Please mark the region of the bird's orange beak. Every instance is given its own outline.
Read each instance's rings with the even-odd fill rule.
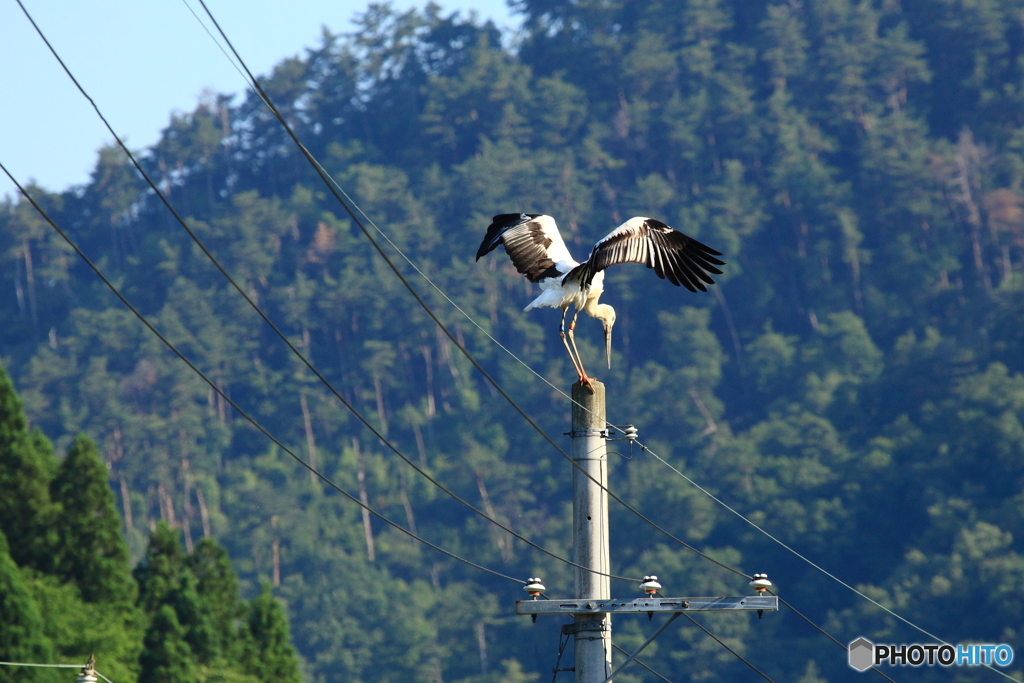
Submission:
[[[605,342],[606,352],[607,368],[611,370],[612,346],[612,326],[607,324],[604,325]]]

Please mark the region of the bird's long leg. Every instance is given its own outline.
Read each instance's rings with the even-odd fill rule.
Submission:
[[[567,340],[565,325],[565,320],[567,313],[568,305],[562,311],[562,316],[559,331],[560,338],[572,362],[581,382],[583,382],[586,377],[581,364],[578,358],[574,353]]]
[[[575,354],[575,361],[580,377],[580,383],[585,385],[593,392],[592,378],[588,377],[585,372],[574,338],[574,331],[579,312],[579,308],[577,306],[568,330],[568,338],[572,348],[571,354]]]

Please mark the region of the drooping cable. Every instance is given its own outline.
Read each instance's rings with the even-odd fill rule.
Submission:
[[[683,613],[687,619],[720,645],[727,650],[754,671],[770,683],[775,683],[773,679],[759,669],[737,652],[721,640],[710,631],[688,614]]]
[[[20,0],[16,0],[28,19],[79,91],[89,102],[99,117],[140,174],[187,234],[225,278],[291,351],[350,412],[386,447],[437,488],[484,519],[528,545],[557,560],[582,570],[620,580],[636,582],[641,579],[603,573],[568,560],[546,549],[493,518],[444,486],[403,453],[372,425],[367,418],[333,386],[277,326],[244,289],[231,276],[177,211],[128,148],[120,139],[98,106],[81,85],[53,47]]]
[[[673,683],[667,678],[637,658],[634,658],[633,662],[653,675],[666,683]],[[628,656],[630,653],[626,650],[613,642],[612,647],[619,652]]]
[[[199,0],[204,10],[235,57],[246,73],[256,93],[280,123],[304,157],[381,257],[404,286],[428,315],[475,368],[541,437],[545,440],[573,466],[629,511],[671,539],[724,569],[749,579],[750,576],[718,561],[686,543],[638,511],[612,492],[577,463],[538,425],[479,363],[442,322],[400,271],[372,236],[339,191],[337,184],[301,141],[254,76],[203,0]]]
[[[212,380],[191,361],[121,294],[117,288],[58,225],[13,176],[1,162],[0,168],[12,181],[40,215],[79,256],[133,315],[173,353],[204,381],[207,385],[232,407],[251,425],[297,462],[333,489],[385,523],[413,539],[449,557],[472,567],[501,578],[525,585],[524,580],[510,576],[463,558],[422,538],[365,504],[357,497],[344,490],[282,443],[237,404]]]
[[[768,592],[777,597],[780,602],[807,623],[845,651],[849,651],[848,646],[842,643],[782,598],[769,589]],[[877,667],[871,667],[876,673],[892,683],[896,682]]]
[[[916,630],[943,645],[950,644],[878,602],[823,568],[776,537],[736,510],[720,499],[638,441],[639,445],[661,463],[721,506],[812,567],[862,598]],[[843,648],[848,648],[831,636],[786,602],[780,597],[781,602],[804,620]],[[990,665],[983,665],[1011,680],[1018,681],[1012,677]],[[884,673],[878,672],[888,679]]]
[[[376,224],[319,163],[298,139],[289,125],[280,114],[232,44],[203,0],[198,0],[248,76],[249,83],[260,98],[282,124],[295,143],[313,166],[335,196],[396,274],[456,346],[518,411],[518,407],[476,362],[431,312],[382,251],[350,208],[349,203],[376,231],[423,279],[434,290],[493,343],[555,391],[582,408],[590,412],[502,344],[453,300],[420,269]],[[640,445],[654,457],[709,497],[811,566],[866,600],[927,636],[945,644],[941,639],[884,606],[821,567],[766,531],[677,470],[655,453],[638,441]],[[700,556],[745,577],[751,578],[744,573],[721,564],[654,525],[658,529]],[[602,486],[610,496],[649,523],[653,523]],[[540,431],[525,414],[520,411],[524,418]],[[608,428],[620,429],[608,422]],[[200,22],[204,29],[209,33],[204,23]],[[187,1],[183,0],[190,11]],[[539,432],[547,439],[546,434]],[[1006,675],[993,668],[996,672]]]

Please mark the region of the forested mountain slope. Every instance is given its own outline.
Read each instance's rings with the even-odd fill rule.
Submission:
[[[713,293],[692,295],[635,266],[610,270],[607,301],[618,308],[614,369],[599,371],[600,330],[589,318],[577,330],[584,359],[608,388],[610,421],[635,424],[654,451],[781,540],[908,619],[951,642],[1021,642],[1024,527],[1024,1],[757,1],[517,0],[525,28],[514,38],[431,6],[408,14],[373,5],[352,35],[324,34],[322,45],[280,65],[262,82],[307,146],[388,237],[489,334],[562,389],[574,378],[555,332],[557,312],[520,310],[535,295],[500,254],[476,264],[472,258],[492,214],[519,210],[552,214],[578,258],[609,230],[634,214],[655,217],[722,251],[728,264]],[[0,211],[0,354],[24,399],[28,416],[64,449],[80,430],[94,434],[109,465],[134,558],[141,555],[151,523],[161,518],[195,540],[207,532],[227,546],[250,595],[264,578],[288,601],[293,637],[311,681],[527,681],[554,666],[559,624],[511,617],[520,587],[464,566],[371,519],[368,536],[360,509],[323,487],[247,425],[115,301],[23,200]],[[255,96],[214,98],[172,121],[142,162],[214,254],[336,387],[410,457],[465,498],[564,558],[569,552],[569,465],[486,384],[394,277]],[[436,544],[508,575],[543,577],[552,596],[571,592],[571,569],[490,527],[386,451],[299,363],[198,250],[115,148],[102,149],[90,183],[59,194],[34,188],[42,203],[148,316],[237,402],[346,489]],[[781,593],[841,641],[926,642],[926,637],[835,583],[725,510],[645,453],[623,448],[612,464],[612,490],[684,540],[747,572],[767,571]],[[779,681],[849,680],[844,653],[792,613],[707,617],[709,627]],[[631,576],[657,573],[669,595],[745,594],[746,582],[700,559],[619,507],[612,507],[613,571]],[[490,341],[385,246],[440,318],[545,430],[559,439],[568,426],[569,403]],[[673,681],[725,681],[755,675],[692,626],[678,626],[660,638],[645,659]],[[995,673],[966,668],[895,671],[897,680],[994,680]],[[617,643],[637,646],[653,628],[644,619],[616,619]],[[615,582],[615,594],[633,595],[637,587]],[[654,680],[637,668],[622,681]]]

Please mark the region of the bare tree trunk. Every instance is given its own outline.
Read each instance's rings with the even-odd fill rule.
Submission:
[[[970,173],[965,155],[961,153],[956,156],[958,171],[958,183],[961,195],[960,200],[967,213],[967,220],[971,241],[974,264],[983,284],[985,291],[990,291],[992,286],[988,271],[984,263],[981,241],[981,220],[980,211],[977,204],[974,200],[971,190]],[[961,142],[961,147],[972,144],[970,140]]]
[[[362,518],[364,530],[364,534],[367,547],[368,558],[371,562],[375,561],[375,548],[372,530],[370,514],[368,510],[369,504],[365,480],[365,472],[358,439],[354,438],[352,441],[357,463],[357,476],[360,500],[364,507],[362,507]]]
[[[418,534],[414,514],[408,495],[406,477],[404,470],[399,470],[400,474],[400,496],[407,518],[409,529],[413,534]],[[417,543],[414,538],[412,539],[414,547]]]
[[[221,391],[216,394],[219,419],[222,425],[226,425],[227,421],[227,406],[224,397],[220,392],[225,392],[222,383],[218,380],[216,384],[219,390]]]
[[[120,476],[120,487],[122,500],[123,514],[126,529],[126,533],[131,533],[133,530],[133,519],[131,505],[129,488],[125,476]]]
[[[427,467],[427,458],[423,436],[419,424],[414,422],[412,426],[419,456],[419,461],[421,468],[426,469]]]
[[[271,525],[274,536],[272,542],[272,585],[278,588],[281,584],[280,559],[280,545],[277,535],[278,517],[275,515],[271,517]]]
[[[488,671],[488,662],[486,642],[485,623],[481,620],[476,623],[475,627],[479,651],[481,675],[486,675]]]
[[[184,496],[182,525],[184,532],[186,550],[190,555],[193,551],[193,541],[191,536],[190,521],[192,514],[192,509],[190,499],[191,481],[189,469],[189,462],[187,458],[182,458],[182,468],[184,492]]]
[[[712,288],[724,314],[736,354],[737,364],[741,374],[745,374],[745,369],[743,351],[739,335],[730,309],[721,286],[717,286]]]
[[[491,524],[492,534],[503,559],[507,562],[511,561],[513,556],[512,538],[509,534]],[[498,522],[495,510],[492,505],[484,482],[479,473],[475,473],[479,491],[484,504],[484,508],[488,516]]]
[[[704,430],[702,430],[701,436],[709,436],[717,431],[717,426],[710,412],[701,399],[696,389],[691,389],[690,394],[695,403],[695,404],[699,411],[705,419],[707,424]]]
[[[430,347],[426,345],[421,345],[420,349],[424,358],[427,387],[427,405],[426,416],[428,420],[434,417],[436,413],[436,407],[434,393],[433,362]]]
[[[203,527],[204,538],[212,538],[209,517],[204,495],[202,489],[198,485],[195,489],[200,510],[200,514]]]
[[[310,467],[315,471],[317,468],[317,454],[310,413],[307,400],[305,393],[300,393],[300,403],[303,414],[309,460]],[[314,484],[317,480],[316,474],[310,470],[310,477]]]
[[[38,315],[35,286],[33,260],[29,243],[27,239],[24,243],[24,256],[26,271],[26,276],[28,287],[30,314],[34,333],[38,329]]]
[[[382,385],[379,377],[374,376],[374,384],[377,408],[380,422],[380,430],[382,435],[386,438],[388,434],[388,425],[386,417],[383,396]]]
[[[161,517],[173,528],[177,528],[178,524],[175,518],[173,503],[162,482],[158,484],[158,494],[160,502],[161,512]]]

